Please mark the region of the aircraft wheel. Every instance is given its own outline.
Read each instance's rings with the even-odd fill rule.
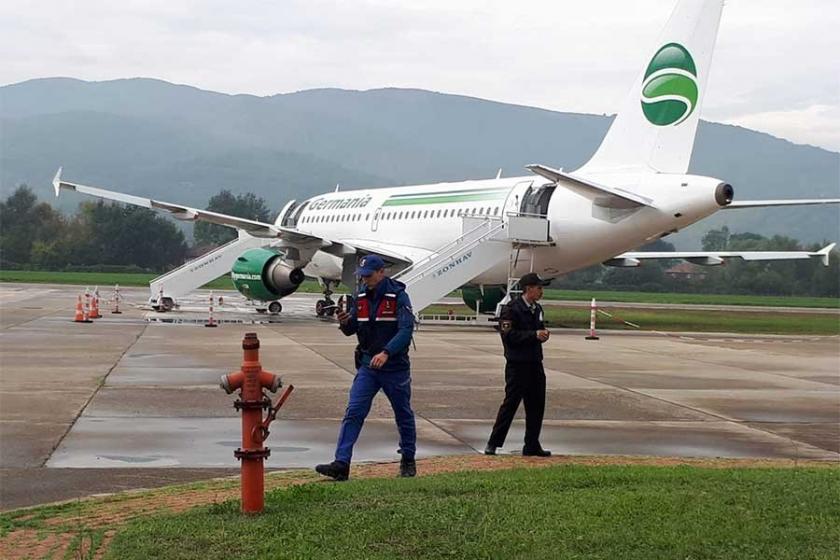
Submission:
[[[321,317],[325,315],[326,311],[325,309],[328,304],[326,300],[317,300],[315,307],[316,316]]]
[[[282,306],[280,302],[274,301],[269,304],[268,309],[269,313],[275,315],[279,314],[282,310]]]
[[[326,299],[324,304],[328,307],[325,308],[325,313],[326,315],[331,317],[335,315],[337,311],[336,305],[334,301],[330,299]]]

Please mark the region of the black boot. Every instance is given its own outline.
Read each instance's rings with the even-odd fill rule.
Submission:
[[[540,447],[532,448],[524,447],[522,454],[523,456],[546,457],[551,457],[551,452]]]
[[[320,474],[331,478],[337,481],[347,481],[349,477],[350,464],[339,461],[334,461],[327,464],[320,464],[315,467],[316,472]]]
[[[400,464],[399,477],[412,477],[416,476],[416,463],[414,459],[409,459],[402,457]]]

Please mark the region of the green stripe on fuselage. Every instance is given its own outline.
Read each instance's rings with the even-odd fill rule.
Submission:
[[[491,191],[463,191],[459,194],[455,193],[442,193],[423,195],[403,195],[393,196],[384,202],[383,206],[421,205],[481,201],[497,200],[505,198],[509,189],[505,188]]]

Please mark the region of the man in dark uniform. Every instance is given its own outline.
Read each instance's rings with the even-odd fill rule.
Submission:
[[[349,312],[341,310],[338,314],[340,329],[346,336],[358,335],[357,372],[350,390],[349,401],[341,425],[334,462],[315,466],[317,472],[337,480],[348,480],[352,452],[374,398],[381,388],[384,392],[393,408],[400,437],[399,448],[401,459],[399,473],[400,477],[413,477],[416,473],[415,453],[416,447],[416,430],[414,414],[410,404],[411,392],[410,364],[408,354],[414,326],[414,318],[405,285],[386,276],[383,261],[378,255],[370,255],[361,259],[356,273],[363,281],[365,288],[354,301],[348,297]]]
[[[542,298],[544,282],[536,273],[527,273],[518,282],[523,294],[502,308],[499,325],[506,360],[505,377],[505,397],[501,405],[485,451],[486,455],[496,455],[496,449],[503,446],[511,424],[520,403],[524,402],[526,418],[526,427],[523,451],[524,456],[549,457],[551,452],[543,449],[539,440],[545,408],[546,379],[542,362],[543,358],[542,344],[548,340],[550,333],[545,327],[542,308],[537,302]]]

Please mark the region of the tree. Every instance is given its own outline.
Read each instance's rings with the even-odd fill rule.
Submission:
[[[208,203],[207,210],[262,222],[269,222],[271,212],[267,206],[264,199],[252,193],[247,193],[239,195],[234,195],[228,190],[224,190],[210,198]],[[205,222],[197,222],[194,229],[194,237],[196,245],[221,245],[236,238],[236,231],[231,228]]]
[[[116,203],[106,204],[102,201],[81,203],[77,220],[83,237],[87,240],[79,246],[76,257],[79,263],[115,265],[133,265],[143,268],[161,271],[183,262],[187,248],[183,233],[169,220],[158,215],[154,211],[135,206],[125,206]]]
[[[639,267],[627,268],[619,268],[611,267],[603,273],[603,284],[613,289],[626,290],[650,291],[655,292],[664,291],[667,279],[663,271],[672,264],[671,260],[656,260],[643,261]],[[674,245],[661,239],[657,239],[639,248],[638,252],[671,252],[675,250]]]
[[[723,226],[720,230],[709,230],[703,237],[701,242],[703,251],[722,251],[727,249],[729,243],[730,233],[727,226]]]
[[[40,256],[49,245],[55,246],[61,238],[66,224],[61,215],[45,202],[37,203],[37,197],[27,185],[21,185],[4,201],[0,203],[0,257],[5,265],[16,264],[28,264],[32,259],[33,247],[37,248]]]

